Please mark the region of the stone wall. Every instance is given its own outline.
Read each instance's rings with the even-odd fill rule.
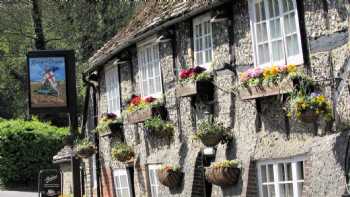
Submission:
[[[215,72],[214,83],[216,87],[213,103],[203,103],[186,98],[175,98],[176,73],[185,65],[193,66],[193,55],[192,24],[191,20],[179,23],[174,26],[174,41],[159,44],[161,68],[163,80],[164,102],[169,114],[169,118],[176,126],[174,138],[170,141],[159,139],[149,136],[144,132],[142,124],[124,124],[124,133],[126,142],[134,147],[136,153],[134,165],[135,169],[134,178],[135,196],[150,196],[147,168],[148,164],[179,164],[185,173],[182,185],[178,188],[172,190],[160,185],[161,196],[187,197],[192,196],[203,196],[204,189],[203,176],[198,169],[202,169],[201,152],[204,147],[200,142],[191,140],[200,120],[208,118],[208,113],[213,115],[231,129],[231,134],[235,137],[232,142],[217,147],[215,161],[226,159],[238,159],[242,161],[243,172],[241,179],[237,185],[228,188],[212,187],[212,197],[257,196],[256,169],[255,163],[267,159],[275,159],[288,158],[299,155],[305,155],[305,179],[304,196],[338,196],[344,192],[345,179],[343,166],[346,137],[342,132],[349,127],[350,113],[350,90],[345,81],[341,79],[338,85],[332,85],[331,80],[321,81],[324,85],[323,92],[334,102],[336,119],[331,129],[322,120],[316,124],[307,124],[294,120],[289,120],[283,110],[280,97],[270,97],[247,101],[242,101],[236,93],[231,91],[232,87],[238,83],[236,72],[243,71],[254,65],[248,7],[247,1],[240,0],[228,5],[232,7],[232,20],[213,23],[214,67]],[[299,69],[307,73],[316,80],[325,79],[341,76],[345,79],[349,79],[350,66],[349,43],[347,34],[349,30],[349,19],[346,11],[345,4],[337,4],[335,0],[327,1],[325,6],[315,0],[298,1],[305,12],[304,26],[307,37],[302,40],[305,44],[305,65],[300,65]],[[121,97],[125,108],[125,100],[132,94],[139,94],[139,71],[137,63],[137,50],[135,46],[128,49],[130,53],[131,62],[119,66],[121,90]],[[114,139],[100,139],[101,161],[104,169],[114,169],[127,167],[126,165],[112,160],[110,154],[111,147],[118,142]],[[106,101],[104,79],[104,73],[100,72],[100,85],[99,114],[106,111]],[[321,45],[320,39],[326,39],[330,36],[335,36],[339,41],[332,47]],[[222,65],[234,63],[229,70]],[[112,182],[106,182],[105,187],[113,187]]]

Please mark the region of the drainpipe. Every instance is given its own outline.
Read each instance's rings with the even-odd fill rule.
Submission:
[[[96,127],[98,120],[97,115],[98,117],[97,110],[97,100],[96,102],[97,87],[98,83],[94,80],[91,79],[91,74],[90,76],[86,76],[84,73],[82,78],[85,85],[86,83],[86,91],[84,107],[84,116],[83,123],[85,129],[85,127],[88,107],[90,92],[90,88],[94,89],[93,90],[92,96],[93,96],[92,104],[93,106],[93,110],[94,124]],[[96,171],[97,187],[97,197],[100,197],[100,171],[99,152],[99,139],[97,135],[95,133],[94,138],[97,149],[95,160],[96,164]],[[85,123],[84,121],[85,119]]]

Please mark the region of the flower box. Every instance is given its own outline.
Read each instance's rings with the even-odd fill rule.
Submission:
[[[145,109],[141,109],[133,112],[129,112],[128,116],[127,114],[127,119],[128,123],[132,124],[137,123],[143,122],[146,120],[155,116],[161,116],[163,119],[165,115],[165,110],[164,106],[158,106],[156,107],[150,107]]]
[[[100,134],[101,137],[116,136],[121,136],[122,134],[123,127],[123,123],[119,122],[115,122],[117,123],[109,123],[108,126],[108,131],[101,133]]]
[[[183,172],[179,171],[175,171],[170,169],[171,170],[163,169],[159,169],[161,170],[157,170],[157,174],[159,182],[164,185],[170,188],[173,188],[179,185],[181,181],[183,176]]]
[[[273,96],[276,95],[285,94],[293,91],[293,80],[289,79],[286,78],[279,83],[278,84],[260,85],[256,86],[244,87],[243,88],[239,90],[239,95],[242,100],[246,100],[258,98],[263,97]]]
[[[207,181],[213,184],[221,186],[228,186],[236,184],[238,182],[240,174],[240,169],[236,167],[206,167],[205,170],[205,176]]]
[[[198,95],[205,96],[210,96],[213,94],[214,90],[214,85],[209,81],[195,81],[186,83],[180,84],[179,83],[176,87],[176,97],[186,97]]]

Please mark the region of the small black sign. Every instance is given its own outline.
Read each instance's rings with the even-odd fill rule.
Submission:
[[[57,197],[61,195],[62,191],[62,174],[60,170],[56,169],[48,169],[44,170],[41,170],[39,174],[39,197]]]

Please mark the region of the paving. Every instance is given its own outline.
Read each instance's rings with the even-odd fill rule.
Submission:
[[[29,192],[15,191],[0,191],[0,197],[38,197],[38,193],[33,192]]]

